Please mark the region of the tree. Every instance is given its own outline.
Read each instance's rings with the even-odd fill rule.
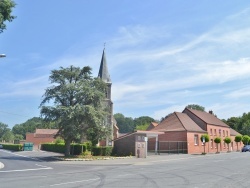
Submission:
[[[6,129],[8,130],[3,134],[2,139],[3,140],[6,142],[12,142],[14,139],[14,135],[10,129]]]
[[[248,145],[250,142],[250,137],[247,135],[243,135],[242,137],[242,141],[244,145]]]
[[[152,118],[148,116],[142,116],[138,118],[136,118],[134,119],[134,123],[136,131],[137,130],[146,130],[150,124],[151,122],[155,122],[156,121]]]
[[[12,10],[15,6],[16,5],[14,1],[10,0],[0,0],[0,33],[2,33],[6,28],[6,26],[5,21],[9,21],[10,22],[17,17],[11,14],[12,12]]]
[[[47,121],[51,121],[56,123],[59,129],[58,136],[61,136],[65,141],[66,145],[65,156],[70,155],[70,143],[85,134],[86,136],[87,129],[91,128],[99,130],[108,125],[105,125],[105,118],[107,114],[104,107],[105,92],[107,88],[105,83],[100,79],[91,77],[91,68],[88,66],[82,68],[71,66],[67,68],[60,67],[60,70],[52,70],[51,74],[49,78],[52,86],[47,88],[44,95],[43,94],[43,99],[40,105],[41,110],[40,112],[42,117]],[[46,102],[50,104],[52,100],[53,105],[49,106],[45,106]]]
[[[29,119],[25,122],[20,124],[16,124],[12,129],[12,131],[14,135],[18,134],[23,136],[24,139],[26,137],[26,133],[34,133],[37,128],[47,128],[47,124],[43,122],[42,118],[38,117],[34,117],[30,119]]]
[[[238,143],[242,141],[242,136],[240,135],[236,135],[234,140],[237,144],[237,151],[239,151],[238,148]]]
[[[0,140],[2,138],[5,133],[8,129],[8,125],[0,122]]]
[[[229,145],[231,142],[231,138],[230,137],[226,137],[224,140],[224,141],[228,146],[228,153],[229,151]]]
[[[205,107],[195,104],[190,104],[185,107],[187,108],[201,111],[205,111]]]
[[[208,134],[204,134],[202,135],[201,135],[200,139],[202,143],[204,138],[205,143],[204,141],[204,155],[205,153],[205,148],[206,142],[209,142],[209,138],[210,139]]]
[[[118,125],[119,131],[120,133],[124,133],[133,132],[135,128],[134,122],[133,118],[129,117],[125,117],[124,115],[120,113],[116,113],[115,115],[114,113],[114,117],[117,122],[117,127]]]
[[[216,144],[217,149],[217,153],[219,153],[218,148],[218,146],[221,142],[221,138],[220,137],[216,137],[214,140],[214,141]]]

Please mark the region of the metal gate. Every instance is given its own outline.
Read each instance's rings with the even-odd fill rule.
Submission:
[[[185,141],[159,141],[158,144],[158,152],[160,153],[177,154],[181,153],[183,154],[187,154],[187,142]]]

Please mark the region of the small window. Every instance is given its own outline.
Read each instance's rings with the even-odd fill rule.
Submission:
[[[228,131],[226,131],[226,135],[228,138]]]
[[[216,137],[217,134],[216,129],[214,129],[214,134]]]
[[[199,143],[198,135],[194,135],[194,145],[198,145]]]
[[[212,129],[210,129],[210,135],[212,135]]]
[[[225,130],[223,130],[223,137],[225,137]]]

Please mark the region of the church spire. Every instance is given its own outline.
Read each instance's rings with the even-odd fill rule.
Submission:
[[[102,57],[99,71],[98,76],[100,78],[106,83],[111,83],[110,75],[109,74],[107,64],[105,52],[105,48],[104,46]]]

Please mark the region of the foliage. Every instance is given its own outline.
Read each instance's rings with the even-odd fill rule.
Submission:
[[[89,128],[99,129],[99,127],[105,126],[104,118],[106,114],[103,104],[105,97],[106,85],[101,79],[97,78],[93,79],[91,76],[91,68],[87,66],[82,68],[71,66],[67,68],[60,67],[60,70],[52,70],[51,74],[49,78],[51,82],[52,86],[47,88],[42,101],[40,105],[41,111],[41,116],[47,121],[51,122],[55,122],[58,126],[59,130],[58,135],[62,137],[65,141],[66,145],[65,155],[69,155],[70,151],[70,143],[75,140],[79,139],[82,135],[86,133]],[[45,104],[50,102],[52,101],[54,105],[50,106],[45,106]]]
[[[205,107],[195,104],[190,104],[185,107],[186,108],[202,111],[205,111]]]
[[[250,112],[246,113],[243,113],[243,115],[239,117],[231,117],[224,121],[227,124],[232,128],[243,135],[250,135]]]
[[[226,144],[230,144],[231,142],[231,138],[230,137],[226,137],[224,140],[224,141]]]
[[[3,149],[15,151],[22,151],[23,147],[21,144],[1,144],[3,147]]]
[[[4,134],[9,130],[8,125],[0,122],[0,140],[1,140]]]
[[[143,116],[136,118],[126,117],[122,114],[121,113],[118,113],[114,114],[114,116],[115,120],[116,118],[118,128],[120,133],[126,133],[133,132],[135,130],[146,130],[150,124],[150,123],[155,121],[154,119],[148,116]]]
[[[1,139],[5,141],[6,142],[12,142],[14,139],[14,135],[10,129],[7,129],[7,130],[3,135]]]
[[[98,141],[100,140],[104,140],[106,138],[110,138],[111,133],[111,129],[104,127],[98,126],[100,127],[93,127],[88,129],[86,135],[87,135],[87,139],[92,143],[90,144],[94,146],[97,145]]]
[[[202,143],[203,141],[203,136],[205,138],[205,142],[209,142],[209,135],[207,134],[202,134],[204,135],[201,135],[200,139]]]
[[[113,148],[114,147],[93,147],[92,150],[92,155],[95,156],[111,156]]]
[[[65,142],[62,138],[58,137],[57,137],[55,141],[55,144],[65,144]]]
[[[136,130],[147,130],[147,128],[148,128],[150,124],[147,123],[142,125],[137,125],[136,128]]]
[[[29,119],[25,122],[21,124],[16,124],[12,129],[12,131],[14,135],[19,134],[17,135],[22,135],[24,139],[26,137],[26,133],[34,133],[37,128],[48,128],[45,126],[47,125],[43,123],[42,118],[36,117],[32,117],[34,118]]]
[[[242,140],[242,135],[236,135],[234,141],[237,142],[241,142]]]
[[[242,137],[242,141],[244,145],[248,145],[250,142],[250,137],[247,135],[243,135]]]
[[[125,133],[132,132],[134,131],[135,127],[134,123],[133,118],[129,117],[125,117],[124,115],[120,113],[116,113],[115,115],[114,113],[114,118],[116,119],[118,128],[119,128],[119,132],[121,133]]]
[[[215,143],[217,144],[221,143],[221,138],[220,137],[216,137],[214,140]]]
[[[65,151],[65,147],[66,147],[64,143],[54,144],[56,143],[43,143],[45,144],[41,144],[41,150],[55,152],[60,153],[64,153]],[[87,148],[86,144],[81,144],[74,143],[70,144],[70,154],[73,155],[79,155],[84,152],[85,152]]]
[[[1,0],[0,3],[0,33],[2,33],[5,28],[6,30],[6,24],[3,22],[8,21],[10,22],[14,20],[12,19],[15,19],[15,16],[12,15],[12,10],[15,6],[16,5],[14,1],[10,0]]]

